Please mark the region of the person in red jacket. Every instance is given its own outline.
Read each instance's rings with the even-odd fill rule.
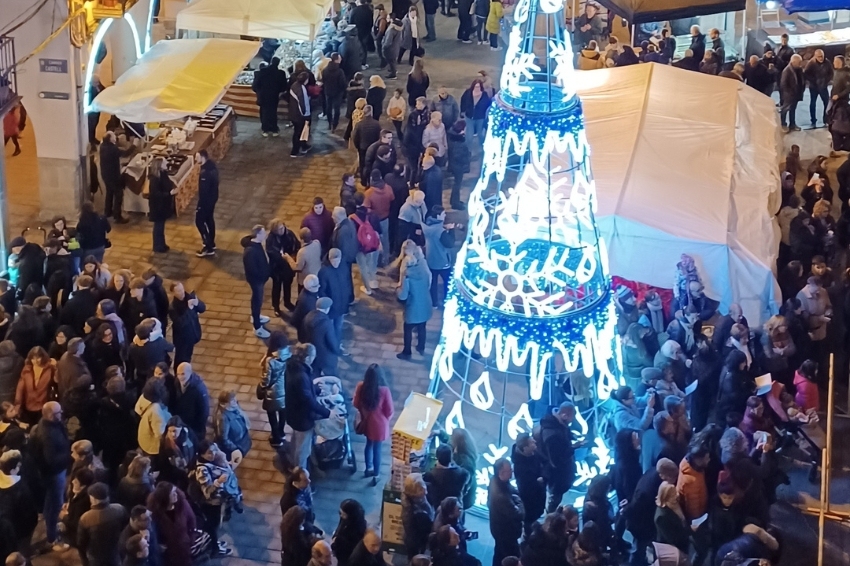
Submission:
[[[796,390],[795,402],[799,406],[804,413],[812,409],[819,410],[819,391],[816,383],[817,363],[811,360],[806,360],[801,365],[799,369],[795,372],[794,383]]]
[[[383,369],[377,364],[373,363],[367,368],[363,380],[357,385],[352,405],[359,411],[359,421],[356,427],[356,432],[365,435],[367,440],[364,457],[366,469],[363,477],[373,477],[372,485],[377,485],[380,472],[382,443],[389,437],[389,422],[394,413],[392,396],[385,379]]]

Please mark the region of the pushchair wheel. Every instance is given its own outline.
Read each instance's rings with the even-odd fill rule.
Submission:
[[[348,459],[348,463],[350,467],[350,475],[354,475],[357,471],[357,467],[355,454],[353,450],[349,450]]]

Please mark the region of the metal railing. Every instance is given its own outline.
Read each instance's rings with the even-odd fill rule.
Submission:
[[[16,60],[14,44],[14,38],[0,34],[0,118],[18,99],[17,89],[16,64]]]

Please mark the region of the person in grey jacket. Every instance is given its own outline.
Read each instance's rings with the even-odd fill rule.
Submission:
[[[317,300],[316,309],[307,315],[304,321],[306,340],[315,347],[316,354],[312,364],[313,371],[316,376],[323,375],[332,376],[337,374],[338,364],[338,356],[343,354],[340,346],[341,340],[335,329],[335,325],[328,315],[334,301],[327,297],[322,297]]]
[[[238,450],[243,458],[248,453],[252,446],[252,440],[250,436],[250,422],[238,403],[235,391],[231,390],[220,391],[218,398],[218,403],[213,418],[213,425],[216,443],[229,460],[233,460],[233,453]]]
[[[285,374],[286,362],[291,356],[289,341],[285,333],[281,331],[273,331],[269,339],[267,355],[262,359],[263,376],[259,385],[262,396],[262,408],[266,411],[270,426],[270,443],[273,448],[283,446],[286,402],[285,389]],[[300,329],[299,331],[299,341],[302,337]]]
[[[459,105],[455,98],[450,94],[445,86],[438,87],[438,95],[430,102],[430,109],[432,113],[432,118],[434,112],[440,112],[442,117],[442,123],[449,127],[454,124],[460,116],[460,110]]]
[[[804,78],[802,68],[802,57],[797,54],[792,55],[789,63],[783,70],[780,76],[779,86],[780,100],[780,115],[782,128],[786,127],[786,116],[787,118],[787,125],[789,129],[799,131],[800,129],[796,124],[796,114],[797,104],[802,100],[804,91]]]
[[[818,364],[818,383],[826,383],[829,373],[829,343],[827,339],[827,329],[832,317],[832,305],[827,291],[823,288],[820,278],[815,275],[808,278],[806,286],[798,292],[797,296],[803,312],[803,319],[806,324],[811,342],[810,350],[812,359]]]
[[[394,18],[388,26],[383,39],[381,47],[383,54],[389,68],[389,72],[386,79],[397,79],[397,59],[401,50],[403,25],[400,19]]]
[[[805,66],[804,73],[810,96],[810,115],[812,127],[816,127],[817,117],[816,111],[818,98],[822,99],[823,107],[823,123],[826,124],[826,113],[829,102],[829,93],[828,89],[829,85],[832,81],[834,73],[833,64],[825,59],[824,51],[818,48],[812,57]]]
[[[431,278],[430,293],[431,301],[434,306],[442,306],[447,294],[448,282],[451,271],[452,250],[448,249],[443,245],[442,238],[443,233],[454,229],[455,223],[445,224],[446,213],[442,206],[437,205],[432,208],[423,225],[422,229],[426,243],[425,250],[426,261],[432,276]],[[439,288],[442,287],[442,298],[441,300]],[[438,275],[442,282],[442,286],[438,282]]]
[[[350,287],[351,276],[350,267],[346,268],[342,263],[342,254],[338,248],[330,248],[327,259],[320,270],[318,276],[320,285],[319,296],[331,298],[333,303],[327,315],[333,321],[337,336],[341,339],[344,315],[348,313],[350,304],[353,298],[353,293]],[[307,314],[303,324],[307,325]]]
[[[404,338],[403,349],[396,357],[408,361],[411,357],[411,347],[413,331],[417,330],[417,351],[420,355],[424,355],[426,335],[426,323],[430,319],[433,308],[430,295],[431,273],[424,258],[410,257],[403,259],[405,267],[401,285],[397,292],[398,299],[404,302],[404,315],[403,334]]]
[[[354,301],[354,292],[352,274],[352,267],[355,262],[359,247],[357,236],[357,229],[353,221],[349,219],[344,207],[334,207],[332,214],[333,219],[336,225],[331,238],[331,247],[340,250],[342,263],[342,267],[348,276],[347,282],[349,293],[349,303]],[[341,322],[338,330],[341,332]]]

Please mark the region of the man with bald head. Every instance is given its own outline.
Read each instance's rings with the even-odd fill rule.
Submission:
[[[810,116],[813,128],[817,127],[817,101],[819,97],[822,101],[823,107],[823,121],[822,125],[826,125],[826,111],[829,100],[829,93],[828,88],[833,79],[834,69],[832,63],[826,60],[823,50],[817,49],[813,57],[808,62],[805,67],[804,74],[809,91],[810,97]]]
[[[382,541],[380,535],[373,529],[367,529],[363,538],[354,549],[348,562],[350,564],[360,566],[387,566],[381,554]]]
[[[330,544],[324,540],[318,540],[313,546],[311,552],[311,559],[307,566],[332,566],[332,552]]]
[[[804,85],[805,79],[803,74],[802,65],[802,57],[798,54],[793,54],[790,58],[789,64],[784,69],[780,77],[779,89],[780,95],[780,115],[782,127],[786,128],[786,117],[787,119],[787,127],[789,131],[799,131],[800,129],[796,124],[796,112],[797,104],[803,99]]]
[[[66,428],[62,420],[62,409],[58,402],[52,401],[43,404],[41,421],[33,428],[30,438],[30,450],[42,480],[45,494],[43,513],[48,544],[56,550],[67,548],[67,545],[62,546],[59,541],[57,528],[59,516],[63,503],[63,496],[66,479],[66,471],[71,462],[71,447]]]
[[[172,400],[170,408],[172,415],[180,416],[189,429],[193,431],[198,439],[203,439],[206,434],[206,425],[209,415],[209,398],[208,391],[201,377],[193,372],[192,365],[186,361],[178,365],[176,375],[178,383],[176,398]]]
[[[774,78],[766,65],[761,61],[757,55],[752,55],[749,59],[743,73],[743,78],[747,85],[764,94],[770,96],[773,89]]]

